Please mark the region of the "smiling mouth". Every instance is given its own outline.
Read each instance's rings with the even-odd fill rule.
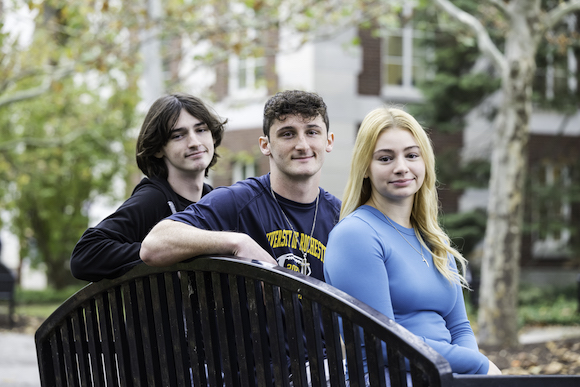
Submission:
[[[303,160],[310,159],[314,157],[314,155],[307,155],[303,156],[296,156],[292,157],[292,160]]]
[[[203,151],[199,151],[186,155],[186,158],[198,156],[203,154],[207,152],[204,149]]]

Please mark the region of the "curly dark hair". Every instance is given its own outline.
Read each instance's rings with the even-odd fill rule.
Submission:
[[[268,100],[264,107],[263,128],[263,134],[269,138],[269,131],[275,120],[284,121],[290,115],[298,115],[303,119],[310,120],[314,119],[319,115],[321,116],[326,125],[327,131],[329,130],[329,120],[327,112],[327,106],[321,97],[315,93],[296,90],[287,90],[276,94]]]
[[[221,143],[224,132],[224,126],[228,120],[223,121],[198,98],[188,94],[180,93],[175,93],[158,98],[151,106],[145,118],[137,139],[136,152],[137,165],[144,174],[149,177],[158,177],[167,179],[168,171],[165,162],[155,156],[169,140],[171,133],[179,118],[182,109],[186,110],[191,115],[207,125],[212,135],[214,143],[214,154],[210,163],[205,171],[206,178],[210,168],[215,165],[219,156],[216,150]]]

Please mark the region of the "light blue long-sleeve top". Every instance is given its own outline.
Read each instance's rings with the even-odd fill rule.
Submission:
[[[364,204],[336,225],[329,235],[324,266],[324,274],[327,282],[351,295],[389,317],[422,339],[448,360],[454,373],[467,374],[487,374],[489,365],[488,359],[480,352],[466,313],[461,286],[448,280],[435,268],[432,256],[420,243],[413,229],[403,227],[391,220],[392,226],[381,211]],[[456,270],[455,260],[450,258],[450,265]],[[429,266],[422,260],[421,251]]]

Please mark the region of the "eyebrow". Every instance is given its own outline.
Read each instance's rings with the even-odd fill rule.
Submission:
[[[391,149],[379,149],[372,154],[375,154],[381,152],[388,152],[393,153],[395,152]],[[411,145],[413,146],[409,146],[403,149],[403,151],[407,151],[411,149],[416,148],[420,149],[421,148],[417,145]]]
[[[296,130],[296,127],[292,125],[286,125],[288,126],[284,126],[277,129],[276,132],[277,133],[281,131],[290,129],[295,130]],[[315,124],[308,124],[305,126],[309,129],[316,128],[321,129],[323,128],[319,125]]]
[[[186,130],[186,128],[182,127],[177,127],[173,129],[172,128],[171,133],[173,133],[179,131]],[[196,124],[195,123],[194,128],[198,128],[202,126],[207,126],[205,122],[200,122]]]

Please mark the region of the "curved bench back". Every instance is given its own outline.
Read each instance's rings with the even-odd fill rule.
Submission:
[[[406,362],[409,366],[414,386],[435,386],[452,385],[451,369],[445,359],[405,329],[378,312],[328,284],[276,266],[230,257],[200,257],[171,267],[157,268],[140,265],[121,277],[89,284],[66,301],[42,324],[35,335],[42,386],[271,386],[325,386],[328,378],[332,386],[345,386],[347,375],[351,386],[364,386],[365,382],[373,386],[407,386]],[[388,362],[390,371],[385,378],[384,366]],[[383,356],[385,345],[388,359]]]

